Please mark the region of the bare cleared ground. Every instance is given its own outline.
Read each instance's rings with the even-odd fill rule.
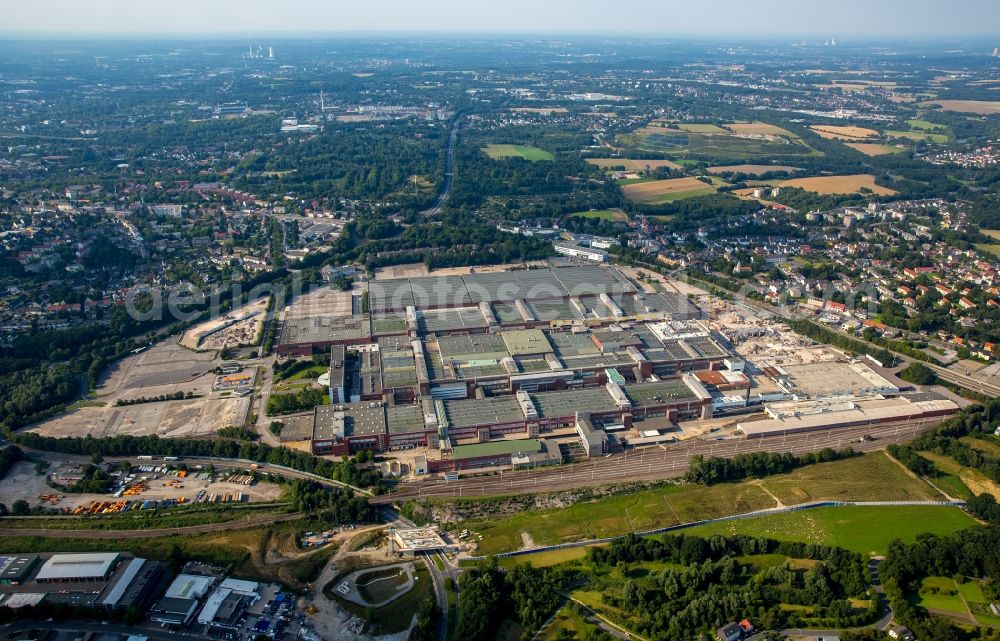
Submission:
[[[255,343],[264,321],[264,314],[269,300],[265,297],[229,313],[219,318],[212,319],[189,328],[183,335],[180,341],[182,345],[191,349],[199,349],[203,350],[220,349],[227,346],[246,345]],[[247,313],[256,313],[256,316],[206,336],[207,333],[223,325],[228,321]]]
[[[877,136],[878,132],[872,129],[862,127],[852,126],[818,125],[812,125],[811,129],[820,136],[827,139],[850,140],[857,140]]]
[[[623,194],[630,200],[637,202],[655,202],[663,197],[698,191],[713,190],[712,186],[693,177],[659,180],[629,184],[622,187]]]
[[[424,263],[411,263],[407,264],[395,265],[378,268],[375,273],[375,280],[388,280],[406,278],[414,278],[428,275],[428,269]]]
[[[667,167],[673,169],[681,169],[682,167],[673,161],[658,159],[632,159],[610,158],[588,158],[587,162],[602,168],[606,168],[624,166],[626,171],[642,171],[648,169],[655,169],[661,167]]]
[[[783,137],[793,138],[794,136],[789,131],[777,126],[760,122],[753,122],[749,123],[731,123],[722,126],[735,134],[750,136]]]
[[[155,434],[166,437],[187,437],[210,436],[223,427],[242,424],[249,407],[249,398],[240,398],[221,392],[213,392],[214,369],[220,362],[214,353],[189,351],[168,338],[142,353],[130,356],[115,363],[104,376],[96,391],[96,399],[30,428],[40,434],[60,437],[92,435],[98,437],[121,434],[140,435]],[[194,394],[197,398],[116,406],[117,401],[172,394],[177,392]]]
[[[988,115],[1000,113],[1000,101],[949,100],[935,100],[930,103],[940,106],[942,110],[960,113],[971,113],[975,114]]]
[[[780,183],[780,187],[795,187],[825,195],[834,194],[844,194],[857,193],[861,188],[866,188],[879,195],[895,195],[897,191],[874,184],[874,176],[868,174],[855,174],[857,175],[823,176],[793,179]]]
[[[899,148],[876,143],[846,143],[846,146],[850,147],[868,156],[877,156],[889,154],[897,152]]]

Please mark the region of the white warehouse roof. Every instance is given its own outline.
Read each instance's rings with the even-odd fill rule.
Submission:
[[[205,595],[214,582],[215,578],[213,577],[185,574],[179,574],[169,586],[164,596],[170,598],[176,598],[199,599]]]
[[[119,556],[118,552],[104,553],[56,554],[49,558],[42,566],[35,578],[36,581],[84,579],[107,576]]]

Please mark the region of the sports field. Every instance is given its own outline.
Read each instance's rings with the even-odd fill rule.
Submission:
[[[872,137],[878,135],[878,131],[863,127],[851,126],[817,125],[812,125],[811,129],[820,136],[827,139],[850,140],[858,140]]]
[[[644,204],[661,204],[695,196],[706,195],[715,191],[715,187],[692,177],[632,183],[622,186],[622,190],[625,196],[633,202]]]
[[[482,149],[491,159],[521,158],[530,161],[549,161],[554,160],[553,154],[540,148],[530,146],[507,144],[490,144]]]
[[[953,100],[936,100],[927,102],[926,104],[939,106],[942,110],[960,113],[967,113],[985,115],[1000,113],[1000,101]]]
[[[682,166],[670,160],[656,159],[633,159],[611,158],[588,158],[587,162],[602,168],[624,167],[625,171],[644,171],[650,169],[655,169],[661,167],[668,167],[672,169],[682,169]]]
[[[837,194],[849,194],[859,192],[862,188],[866,188],[879,195],[894,195],[896,191],[875,184],[873,175],[868,174],[855,174],[857,175],[823,176],[793,179],[779,183],[783,187],[797,187],[805,190],[824,195]]]
[[[903,147],[873,143],[845,143],[846,146],[854,149],[868,156],[878,156],[890,154],[901,153],[905,151]]]
[[[746,535],[790,541],[800,541],[841,547],[863,554],[885,554],[890,543],[897,538],[907,542],[914,542],[918,535],[927,532],[944,535],[975,525],[976,521],[960,508],[931,506],[906,506],[866,507],[834,507],[772,515],[764,517],[719,523],[694,528],[684,531],[689,534],[707,537],[717,534],[726,535]]]

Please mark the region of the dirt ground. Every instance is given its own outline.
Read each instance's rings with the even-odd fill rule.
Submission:
[[[112,365],[95,391],[95,398],[82,403],[66,413],[45,421],[31,428],[41,434],[55,436],[113,436],[119,434],[143,435],[150,434],[172,437],[201,436],[210,435],[222,427],[241,424],[249,408],[250,397],[240,398],[221,392],[213,392],[214,369],[220,362],[214,353],[190,351],[177,344],[174,338],[169,338],[138,354],[129,356]],[[197,398],[116,406],[117,401],[177,393],[191,393]]]
[[[255,342],[261,330],[267,305],[267,298],[263,298],[249,305],[237,309],[219,318],[215,318],[190,328],[182,335],[180,343],[190,349],[209,350]],[[205,336],[206,333],[221,326],[231,319],[247,313],[257,313],[253,317],[235,324],[223,330]]]

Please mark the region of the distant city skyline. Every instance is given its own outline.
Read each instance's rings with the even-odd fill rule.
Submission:
[[[995,0],[959,0],[946,5],[932,0],[841,0],[832,4],[782,0],[716,0],[710,3],[664,1],[627,5],[615,5],[595,0],[507,0],[503,2],[478,2],[467,0],[384,0],[374,3],[350,3],[316,0],[174,0],[170,2],[147,2],[132,0],[39,0],[6,4],[2,35],[123,36],[146,34],[179,35],[223,35],[346,32],[529,33],[561,34],[614,33],[673,36],[684,35],[797,36],[856,37],[957,36],[980,37],[996,35],[999,43],[1000,3]]]

